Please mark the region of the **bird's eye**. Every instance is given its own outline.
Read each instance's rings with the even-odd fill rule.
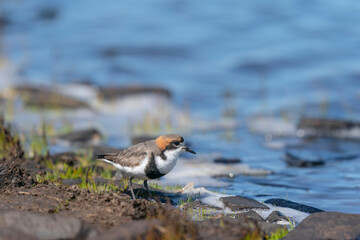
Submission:
[[[176,142],[173,142],[174,145],[177,146],[180,144],[177,140]]]

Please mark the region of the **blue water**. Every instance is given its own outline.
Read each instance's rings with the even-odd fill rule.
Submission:
[[[287,167],[282,158],[285,149],[276,150],[265,147],[265,132],[258,133],[248,130],[249,117],[256,115],[269,115],[281,118],[290,116],[293,122],[303,115],[344,119],[360,121],[360,29],[357,25],[360,21],[360,4],[356,1],[299,1],[235,1],[216,1],[162,0],[122,1],[110,0],[105,2],[92,0],[64,1],[34,0],[30,1],[2,1],[0,14],[9,22],[2,31],[2,49],[6,57],[21,67],[21,76],[31,83],[62,83],[86,80],[103,86],[134,83],[163,86],[171,90],[176,106],[187,106],[194,118],[210,120],[223,118],[226,112],[232,113],[229,117],[239,123],[228,138],[227,131],[194,132],[188,135],[198,152],[219,152],[228,157],[238,157],[251,166],[269,169],[275,173],[265,178],[240,176],[233,179],[222,179],[232,184],[222,192],[244,195],[263,200],[273,197],[281,197],[327,210],[360,213],[360,158],[347,161],[329,161],[325,166],[303,169]],[[333,140],[323,141],[314,146],[305,146],[315,153],[318,148],[327,156],[358,151],[360,143],[355,141]],[[45,8],[56,12],[53,19],[42,19],[39,14]],[[277,139],[287,144],[301,141],[293,137],[281,137]]]

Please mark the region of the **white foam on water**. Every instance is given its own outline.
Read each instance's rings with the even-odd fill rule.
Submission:
[[[335,132],[335,135],[340,138],[349,139],[360,139],[360,128],[358,127],[352,127],[354,128],[341,130]]]
[[[182,192],[184,194],[190,196],[194,196],[198,199],[203,203],[211,206],[218,207],[224,209],[224,205],[222,201],[218,200],[222,197],[231,196],[229,195],[223,194],[210,191],[203,187],[198,187],[200,188],[189,188]]]
[[[284,141],[275,140],[275,141],[273,140],[271,141],[266,141],[264,145],[265,145],[265,147],[276,150],[281,150],[285,148],[286,146],[286,142]]]
[[[267,116],[255,116],[250,118],[247,122],[248,127],[253,131],[265,134],[271,134],[275,136],[295,136],[297,128],[295,122],[277,117]]]
[[[233,214],[245,212],[249,211],[249,209],[244,210],[240,211],[233,211],[228,208],[224,207],[224,203],[219,199],[222,197],[234,196],[210,191],[205,188],[201,187],[197,188],[190,187],[186,189],[181,193],[190,196],[194,196],[198,199],[203,203],[212,206],[221,208],[223,209],[218,211],[227,214]],[[263,204],[269,207],[269,209],[265,209],[253,208],[251,209],[260,215],[264,220],[274,211],[278,211],[280,212],[291,221],[295,222],[297,224],[311,214],[289,208],[281,207],[274,206],[270,204]],[[290,225],[290,222],[286,221],[281,221],[277,224]]]
[[[303,220],[308,216],[311,214],[303,212],[294,209],[282,207],[274,206],[270,204],[263,204],[269,207],[269,209],[252,209],[265,219],[274,211],[278,211],[282,213],[285,217],[289,218],[291,221],[295,221],[296,224],[301,222]],[[287,221],[286,225],[290,224]]]
[[[199,155],[194,159],[188,160],[179,158],[175,167],[171,172],[159,180],[161,183],[185,185],[189,182],[194,182],[197,187],[222,187],[230,185],[218,178],[214,178],[214,176],[224,176],[233,177],[237,175],[266,176],[272,172],[264,169],[255,169],[246,164],[218,164],[212,162],[213,156],[209,155]]]
[[[94,106],[94,101],[96,101],[98,94],[98,89],[93,86],[85,84],[75,83],[69,83],[67,84],[61,84],[54,86],[54,90],[58,91],[60,94],[74,98],[87,102],[90,106]]]

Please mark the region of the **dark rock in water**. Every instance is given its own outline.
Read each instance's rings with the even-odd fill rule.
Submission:
[[[81,130],[72,132],[58,136],[59,139],[73,143],[79,143],[92,144],[96,144],[100,142],[101,138],[102,137],[100,132],[96,129],[92,128],[91,129]]]
[[[340,120],[329,119],[311,118],[305,117],[300,120],[298,127],[300,129],[312,129],[328,131],[338,130],[345,129],[350,129],[356,127],[360,127],[360,123],[348,121]]]
[[[289,221],[281,212],[277,211],[273,211],[265,220],[270,223],[275,223],[279,221]]]
[[[48,6],[48,7],[40,9],[40,10],[38,14],[38,18],[42,20],[53,20],[57,18],[58,14],[58,10],[57,8]]]
[[[164,223],[162,221],[156,220],[152,219],[154,220],[140,220],[125,224],[115,227],[105,232],[99,236],[92,238],[92,240],[118,240],[120,239],[125,240],[142,239],[146,239],[147,234],[151,232],[152,232],[154,237],[158,235],[156,232],[157,232],[159,228],[163,228]],[[155,239],[157,238],[152,238]]]
[[[360,122],[356,122],[340,120],[331,119],[309,118],[305,117],[300,120],[300,121],[298,125],[298,129],[300,129],[304,130],[305,136],[326,137],[339,137],[339,131],[346,130],[350,130],[354,128],[360,128]]]
[[[32,86],[21,86],[13,88],[17,94],[21,96],[26,106],[33,107],[43,108],[58,109],[68,109],[87,108],[91,108],[88,104],[80,100],[67,96],[55,92],[48,89]]]
[[[187,49],[181,47],[173,46],[165,46],[161,45],[163,46],[147,46],[141,47],[125,46],[121,47],[113,46],[109,46],[100,51],[100,55],[101,55],[106,58],[114,58],[120,56],[140,56],[154,58],[166,58],[170,57],[173,58],[184,57],[188,56],[189,53],[188,53]]]
[[[265,203],[275,205],[273,206],[285,207],[297,210],[303,212],[310,213],[323,212],[325,211],[316,208],[301,204],[287,200],[278,198],[273,198],[265,201]]]
[[[133,145],[143,142],[155,139],[157,138],[157,136],[145,135],[138,135],[136,136],[132,136],[131,141],[132,145]]]
[[[65,217],[57,215],[44,214],[27,212],[13,211],[2,211],[0,214],[0,228],[10,228],[24,235],[30,236],[30,238],[41,239],[87,239],[91,237],[95,237],[98,233],[96,229],[91,224],[87,223],[75,218]]]
[[[79,160],[74,152],[62,152],[64,153],[59,153],[50,155],[50,160],[54,163],[59,162],[68,164],[70,166],[74,166],[78,164],[79,162]]]
[[[130,68],[127,67],[122,65],[112,65],[109,67],[109,71],[113,73],[129,75],[135,75],[136,73],[135,71]]]
[[[100,97],[105,100],[113,100],[117,98],[121,98],[130,96],[134,95],[151,94],[159,95],[164,96],[171,99],[171,95],[170,91],[164,88],[160,87],[137,86],[120,86],[116,87],[112,86],[112,87],[101,88],[99,94]]]
[[[324,160],[320,159],[310,159],[312,158],[304,159],[299,157],[292,154],[293,153],[286,152],[284,156],[284,159],[288,166],[295,167],[308,167],[321,166],[325,164]]]
[[[350,214],[334,212],[323,212],[321,213],[316,213],[311,215],[306,218],[287,235],[282,239],[287,240],[307,240],[330,239],[334,240],[353,239],[359,239],[360,235],[360,214]]]
[[[225,164],[232,164],[241,163],[242,161],[240,159],[236,158],[218,158],[214,159],[215,164],[216,163]]]
[[[238,210],[255,208],[268,209],[269,209],[266,205],[262,204],[259,202],[255,200],[247,198],[240,196],[233,196],[229,197],[221,197],[220,200],[224,203],[225,207],[229,207],[230,209],[234,211]]]
[[[264,221],[264,219],[258,214],[254,211],[253,210],[249,210],[249,211],[241,213],[233,214],[230,216],[234,216],[236,218],[246,217],[247,218],[254,219],[261,222],[262,221]]]
[[[11,22],[9,18],[7,17],[9,16],[4,15],[2,11],[2,14],[0,16],[0,28],[1,28],[10,24],[11,24]]]

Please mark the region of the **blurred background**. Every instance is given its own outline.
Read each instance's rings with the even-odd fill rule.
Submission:
[[[360,123],[360,14],[360,4],[355,1],[318,0],[270,1],[227,1],[151,0],[136,1],[52,0],[1,0],[0,5],[0,103],[3,116],[20,131],[31,132],[46,125],[48,134],[69,142],[69,132],[85,130],[87,144],[112,148],[124,148],[140,139],[172,132],[182,134],[198,154],[196,159],[182,161],[200,161],[204,170],[208,165],[214,170],[214,161],[224,165],[230,162],[231,170],[240,163],[261,172],[223,170],[218,173],[209,173],[210,178],[201,178],[194,172],[185,177],[170,177],[167,181],[182,184],[192,180],[199,185],[228,194],[241,195],[263,200],[273,197],[280,197],[327,210],[360,213]],[[60,141],[50,141],[48,151],[55,153],[75,148],[73,144],[64,144]]]

